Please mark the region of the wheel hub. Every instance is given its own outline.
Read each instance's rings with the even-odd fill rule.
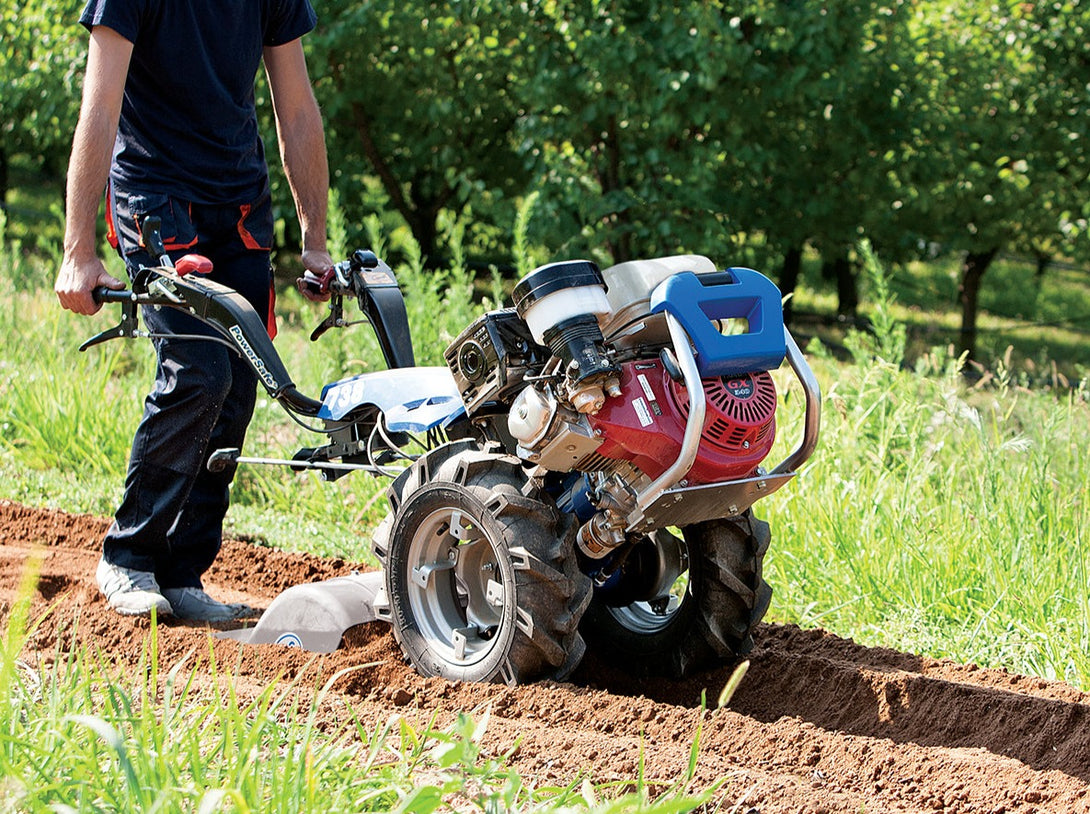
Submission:
[[[459,510],[452,507],[444,507],[430,513],[417,528],[409,547],[408,567],[409,573],[408,599],[422,636],[429,640],[440,656],[460,666],[472,664],[487,656],[503,618],[507,598],[497,553],[486,533]]]

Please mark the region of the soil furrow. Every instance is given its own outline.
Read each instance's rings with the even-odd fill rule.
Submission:
[[[982,812],[1010,814],[1090,812],[1090,696],[1065,684],[857,644],[824,631],[781,625],[762,625],[744,682],[726,710],[707,709],[731,675],[731,665],[682,681],[637,680],[589,654],[570,683],[517,687],[457,684],[419,677],[405,665],[387,628],[377,622],[348,631],[342,649],[325,657],[270,645],[252,647],[212,638],[206,626],[166,621],[155,629],[161,664],[168,669],[182,659],[211,693],[215,672],[233,671],[236,693],[257,695],[273,680],[308,698],[340,669],[367,664],[342,676],[321,706],[321,725],[333,729],[353,715],[373,729],[399,715],[417,727],[448,724],[460,711],[490,718],[484,746],[490,756],[502,756],[536,786],[569,784],[583,775],[599,782],[633,780],[642,769],[644,782],[656,790],[684,783],[694,738],[699,754],[690,791],[711,790],[724,812]],[[100,541],[108,521],[0,502],[0,610],[10,608],[30,562],[40,571],[31,618],[43,618],[24,647],[24,660],[33,665],[49,665],[73,647],[84,647],[123,671],[140,662],[153,630],[148,620],[120,618],[107,608],[92,580]],[[262,608],[288,586],[350,573],[360,565],[229,541],[208,579],[210,592]]]

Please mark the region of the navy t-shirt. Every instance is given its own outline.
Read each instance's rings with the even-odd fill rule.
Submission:
[[[134,44],[125,90],[110,179],[121,189],[164,193],[199,204],[244,204],[257,198],[267,187],[267,167],[255,112],[254,81],[261,62],[263,47],[288,43],[313,29],[317,19],[309,0],[88,0],[79,22],[90,29],[97,25],[107,26]]]

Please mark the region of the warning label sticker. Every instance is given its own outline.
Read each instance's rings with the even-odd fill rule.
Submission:
[[[654,392],[644,374],[638,374],[637,378],[645,395],[649,401],[654,402],[656,399]]]
[[[662,409],[659,405],[654,391],[645,375],[638,373],[637,378],[646,397],[651,409],[655,416],[662,416]]]
[[[633,406],[640,422],[643,427],[647,427],[654,423],[654,419],[650,411],[646,402],[643,398],[636,398],[633,402]]]

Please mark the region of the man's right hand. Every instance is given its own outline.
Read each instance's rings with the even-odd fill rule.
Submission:
[[[66,255],[63,261],[55,283],[54,289],[63,307],[76,313],[86,315],[94,314],[101,308],[101,304],[94,301],[92,293],[96,287],[101,286],[117,290],[125,287],[122,282],[108,273],[100,259],[96,256],[82,260],[77,260]]]

